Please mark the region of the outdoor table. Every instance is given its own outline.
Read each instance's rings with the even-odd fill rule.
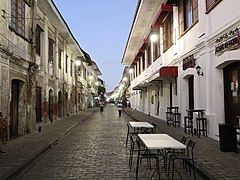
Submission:
[[[185,111],[189,112],[188,113],[188,117],[190,117],[194,123],[192,123],[196,129],[196,133],[194,130],[194,134],[198,134],[197,135],[199,138],[202,132],[203,136],[207,137],[207,119],[203,117],[204,111],[206,110],[202,109],[190,109]],[[195,121],[193,121],[194,117],[193,119],[193,113],[195,112],[197,113],[197,117],[196,117]]]
[[[137,129],[137,131],[141,130],[140,133],[143,129],[144,130],[149,128],[152,129],[155,127],[153,125],[148,122],[131,122],[133,121],[129,122],[130,126],[136,131]]]
[[[185,111],[189,112],[188,113],[188,116],[191,117],[193,117],[193,112],[197,112],[198,114],[198,118],[203,118],[203,114],[205,110],[203,109],[190,109]]]
[[[173,107],[165,107],[167,108],[167,112],[173,112],[171,111],[178,112],[179,107],[175,106]]]
[[[186,149],[186,145],[183,144],[167,134],[138,134],[138,136],[140,139],[149,150],[157,150],[158,161],[157,168],[152,174],[150,178],[151,180],[155,173],[157,173],[159,178],[160,178],[160,170],[159,166],[160,156],[162,156],[164,161],[165,160],[167,159],[167,155],[166,150],[170,149],[174,150],[179,149]],[[166,169],[168,167],[164,167],[166,171]],[[166,163],[163,164],[166,165]]]

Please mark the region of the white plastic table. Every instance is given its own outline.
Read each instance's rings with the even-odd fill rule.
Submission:
[[[138,134],[138,136],[140,139],[149,150],[157,150],[158,159],[160,160],[160,155],[164,157],[162,158],[165,159],[167,154],[166,154],[164,150],[171,149],[186,149],[186,145],[185,145],[173,138],[167,134]],[[157,168],[156,171],[152,174],[150,179],[153,177],[154,173],[158,172],[159,180],[160,178],[160,174],[159,163]]]
[[[148,122],[129,122],[130,126],[134,128],[154,128],[154,126]]]

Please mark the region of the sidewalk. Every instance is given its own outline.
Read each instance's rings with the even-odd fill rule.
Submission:
[[[240,155],[233,152],[220,152],[219,142],[213,139],[203,137],[199,138],[194,136],[187,135],[189,139],[193,139],[196,143],[194,154],[196,161],[195,159],[196,164],[197,172],[206,179],[212,179],[210,180],[219,179],[225,179],[229,180],[232,179],[236,180],[240,180]],[[167,126],[166,121],[155,118],[141,112],[134,110],[131,108],[127,108],[123,110],[134,119],[137,121],[144,121],[153,122],[157,124],[157,132],[162,133],[166,133],[170,135],[175,138],[180,140],[183,135],[185,135],[183,128],[179,127],[173,127]]]
[[[41,126],[42,128],[40,133],[37,131],[32,134],[25,135],[9,142],[5,145],[1,147],[3,151],[7,152],[7,155],[0,155],[0,179],[4,180],[10,177],[17,172],[27,164],[53,146],[62,137],[67,133],[75,126],[80,122],[83,121],[90,115],[99,110],[96,108],[92,108],[81,112],[75,115],[71,115],[68,117],[57,120],[52,123],[42,124]]]

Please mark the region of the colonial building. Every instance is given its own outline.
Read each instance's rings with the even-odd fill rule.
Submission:
[[[52,0],[0,0],[0,4],[2,15],[0,19],[0,115],[1,139],[7,140],[14,136],[34,132],[39,124],[43,123],[52,122],[57,119],[77,112],[87,107],[87,102],[88,92],[87,81],[89,74],[88,69],[92,62],[87,53],[83,51],[71,32],[67,24],[56,7]],[[90,73],[96,76],[100,74],[95,62],[94,66]],[[76,60],[81,61],[80,67],[75,64]],[[97,73],[93,71],[97,69]]]
[[[232,0],[207,0],[203,1],[195,0],[139,0],[134,19],[123,57],[122,63],[130,66],[133,71],[130,75],[131,79],[130,94],[130,99],[132,107],[138,110],[162,119],[166,119],[165,113],[167,107],[177,106],[181,115],[181,126],[184,126],[184,116],[187,116],[187,110],[192,109],[204,109],[204,115],[207,119],[207,125],[208,135],[213,138],[218,138],[218,127],[219,123],[230,123],[237,126],[239,122],[237,118],[240,114],[240,91],[239,87],[240,73],[240,60],[239,37],[240,13],[238,9],[240,2]]]

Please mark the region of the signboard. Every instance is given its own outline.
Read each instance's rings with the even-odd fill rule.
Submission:
[[[218,56],[222,55],[224,52],[237,49],[240,47],[239,44],[239,30],[238,28],[234,28],[236,29],[230,31],[226,33],[220,37],[215,41],[216,45],[215,46],[215,55]]]

